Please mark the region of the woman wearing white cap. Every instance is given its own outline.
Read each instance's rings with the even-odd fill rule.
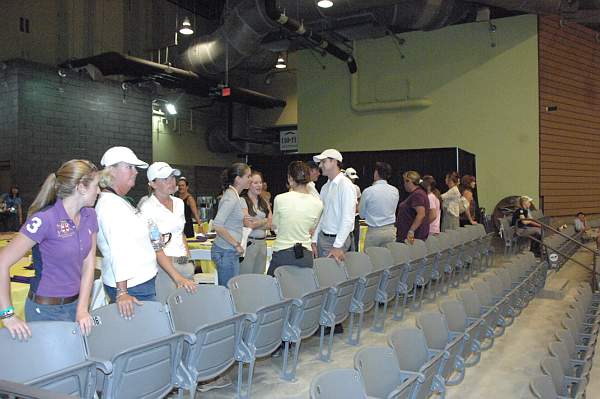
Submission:
[[[164,253],[170,258],[178,272],[186,278],[191,279],[194,273],[194,265],[190,261],[190,256],[186,238],[183,233],[185,224],[184,204],[183,200],[172,195],[177,191],[176,178],[181,175],[180,170],[174,169],[168,164],[164,162],[154,162],[147,171],[148,184],[152,191],[147,200],[140,205],[139,209],[146,218],[155,222],[161,234],[165,239]],[[169,294],[176,288],[176,283],[162,268],[157,270],[156,287],[157,298],[160,302],[164,302]]]
[[[116,302],[121,316],[129,318],[134,314],[134,305],[141,305],[141,301],[152,301],[156,299],[155,282],[157,271],[157,262],[176,281],[178,286],[182,286],[191,291],[196,289],[195,284],[181,275],[174,267],[169,257],[161,250],[160,239],[151,241],[151,236],[155,230],[155,225],[147,219],[123,197],[134,187],[138,168],[148,169],[148,164],[142,161],[128,147],[111,147],[102,158],[101,163],[105,168],[102,172],[100,184],[103,189],[96,205],[99,226],[98,247],[103,254],[102,271],[102,278],[107,293],[112,302]]]

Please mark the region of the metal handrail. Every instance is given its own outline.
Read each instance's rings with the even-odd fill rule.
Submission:
[[[572,257],[564,254],[560,251],[550,246],[545,243],[530,236],[527,238],[534,240],[538,242],[542,245],[558,253],[562,256],[578,264],[588,270],[592,272],[592,290],[596,292],[597,282],[597,277],[598,273],[596,267],[596,259],[598,255],[600,255],[599,251],[591,248],[585,245],[581,242],[575,239],[570,236],[565,234],[549,225],[536,219],[526,218],[520,220],[528,221],[532,221],[537,223],[541,225],[542,227],[554,232],[578,245],[580,248],[584,248],[592,253],[594,256],[593,264],[591,268],[576,260]]]

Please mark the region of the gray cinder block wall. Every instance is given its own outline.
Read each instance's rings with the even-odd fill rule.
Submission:
[[[116,145],[123,145],[132,148],[141,159],[151,161],[152,154],[151,115],[152,96],[140,90],[129,89],[124,100],[120,83],[108,80],[100,82],[91,80],[84,72],[65,71],[66,76],[61,77],[56,68],[21,60],[4,62],[0,75],[0,161],[10,160],[12,165],[10,173],[12,181],[20,186],[25,204],[30,204],[40,186],[48,174],[56,170],[62,162],[76,158],[89,159],[98,166],[102,155],[107,148]],[[146,189],[140,173],[138,183],[131,193],[135,198],[144,195]],[[9,187],[0,187],[3,192]]]

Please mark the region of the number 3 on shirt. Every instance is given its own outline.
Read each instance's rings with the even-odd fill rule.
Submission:
[[[34,217],[31,219],[31,223],[27,224],[26,227],[27,231],[28,231],[33,234],[37,233],[42,224],[42,220],[38,217]]]

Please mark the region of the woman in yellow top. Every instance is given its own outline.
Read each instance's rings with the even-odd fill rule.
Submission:
[[[321,201],[311,194],[307,185],[310,181],[310,171],[306,163],[299,161],[289,163],[287,180],[291,191],[276,196],[274,202],[273,219],[272,224],[277,233],[277,237],[273,245],[273,254],[268,272],[271,276],[277,267],[284,265],[293,265],[301,267],[313,267],[313,259],[311,247],[312,234],[318,223],[324,206]]]

